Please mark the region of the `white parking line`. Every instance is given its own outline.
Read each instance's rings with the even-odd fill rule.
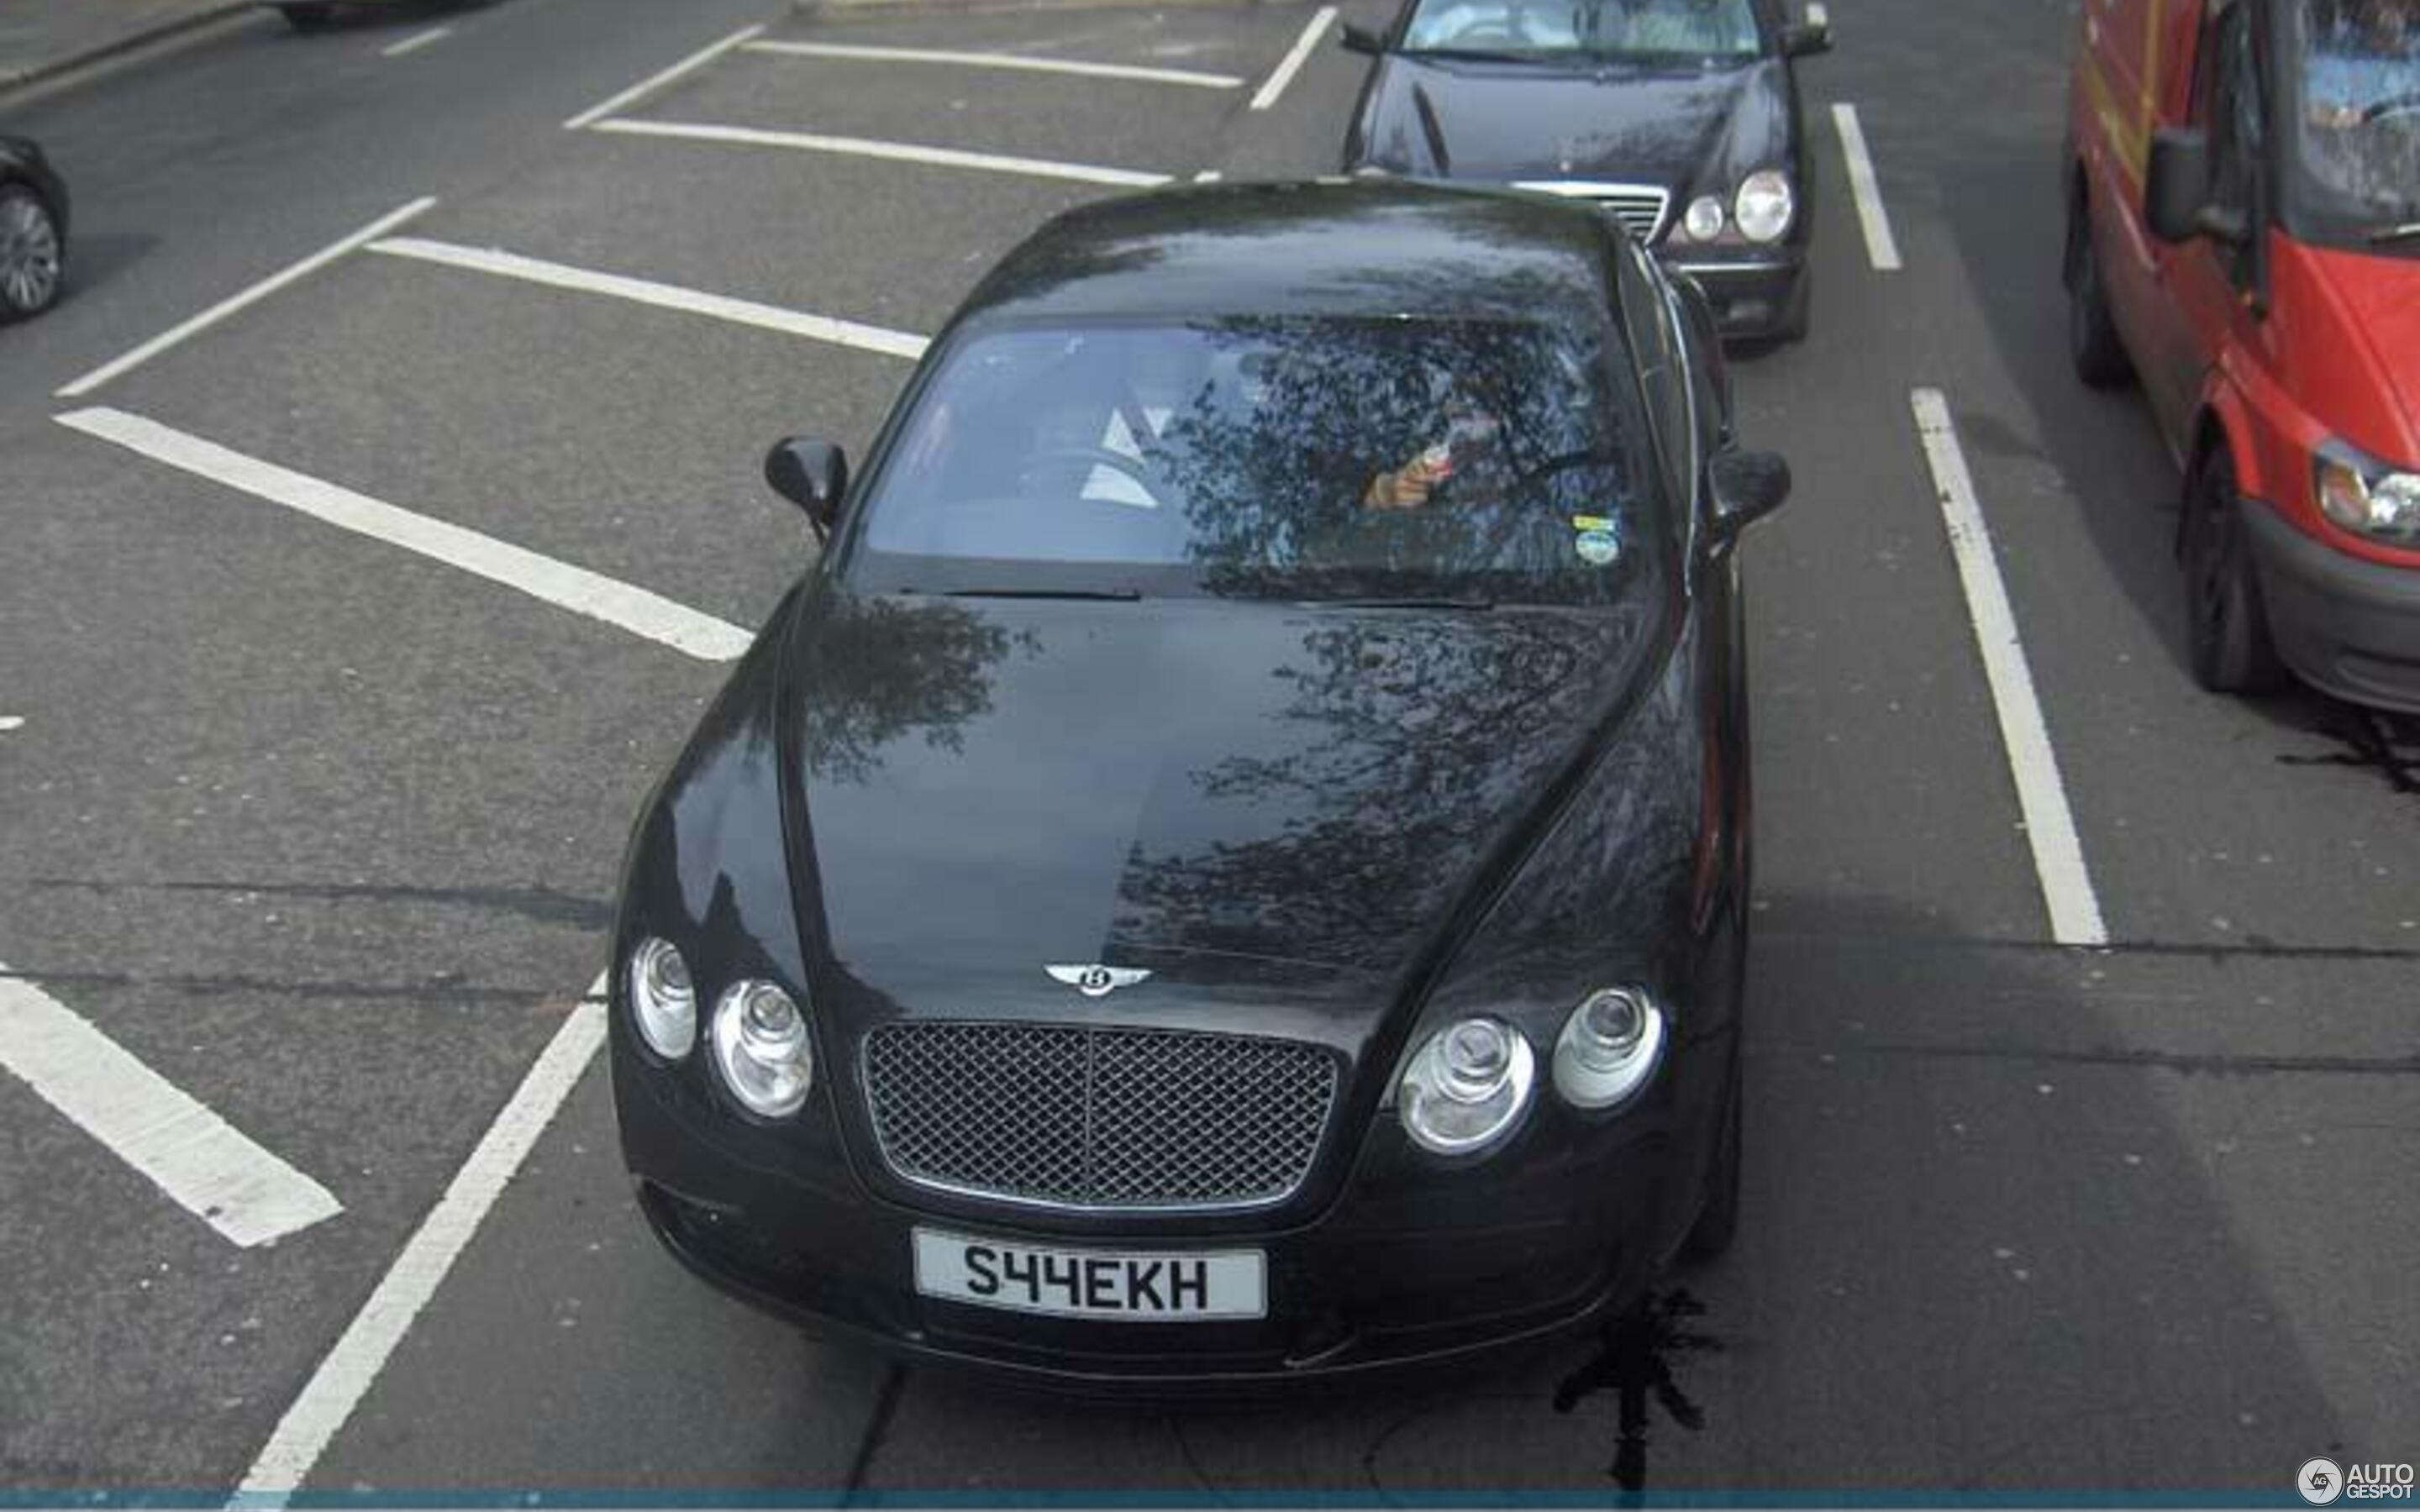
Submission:
[[[432,196],[411,202],[193,317],[56,391],[58,398],[81,397],[118,377],[425,212],[438,202]]]
[[[929,342],[923,336],[622,275],[599,272],[494,250],[483,250],[411,237],[375,241],[367,250],[373,253],[423,261],[577,291],[610,296],[657,307],[693,314],[912,361],[921,357]]]
[[[783,40],[760,40],[745,44],[745,52],[809,57],[932,64],[1065,74],[1225,90],[1241,88],[1245,81],[1235,76],[1192,70],[1004,54]]]
[[[1223,177],[1221,170],[1215,168],[1208,168],[1197,172],[1193,177],[1193,182],[1203,184],[1219,182]]]
[[[303,1385],[240,1484],[230,1506],[276,1506],[299,1489],[474,1236],[481,1223],[578,1083],[605,1037],[605,979],[601,976],[561,1026],[476,1147],[338,1340]]]
[[[1854,105],[1836,101],[1833,114],[1871,265],[1878,271],[1898,271],[1903,266],[1881,195],[1878,181]]]
[[[0,733],[12,733],[23,728],[26,721],[23,716],[0,716]]]
[[[594,130],[610,132],[777,147],[922,163],[939,166],[1136,188],[1156,187],[1170,181],[1168,175],[861,139],[731,126],[630,119],[598,121]]]
[[[1256,112],[1268,110],[1276,103],[1337,18],[1339,9],[1333,5],[1324,7],[1314,14],[1295,43],[1249,102],[1249,109]]]
[[[1830,24],[1827,7],[1821,3],[1808,3],[1805,8],[1805,21],[1807,25],[1817,27],[1826,27]]]
[[[706,47],[676,63],[564,122],[564,129],[575,131],[590,127],[610,115],[629,106],[707,64],[727,52],[747,43],[762,34],[766,28],[763,23],[744,28]]]
[[[96,407],[61,415],[58,423],[172,467],[369,537],[387,542],[704,659],[720,662],[737,658],[752,639],[741,628],[648,592],[453,524],[431,518],[122,411]]]
[[[451,25],[440,25],[402,39],[381,50],[381,56],[389,58],[401,57],[438,42],[453,33]]]
[[[271,1242],[342,1212],[342,1205],[327,1189],[263,1149],[125,1050],[92,1024],[0,964],[0,1065],[23,1079],[37,1094],[182,1206],[240,1247]]]
[[[2054,940],[2065,946],[2098,947],[2107,944],[2106,927],[2081,848],[2054,750],[1987,527],[1945,397],[1939,390],[1920,387],[1912,393],[1912,407],[1937,493],[1995,709]]]

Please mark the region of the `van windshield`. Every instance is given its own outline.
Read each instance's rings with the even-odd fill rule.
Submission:
[[[2420,0],[2296,0],[2288,46],[2288,177],[2295,218],[2329,240],[2351,241],[2420,253]]]

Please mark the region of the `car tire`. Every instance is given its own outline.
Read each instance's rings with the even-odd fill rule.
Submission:
[[[326,25],[333,18],[334,8],[332,0],[297,0],[278,8],[290,27],[299,32],[315,31]]]
[[[1734,1046],[1725,1090],[1724,1123],[1708,1184],[1705,1203],[1682,1243],[1682,1258],[1694,1263],[1710,1262],[1728,1251],[1737,1235],[1741,1203],[1744,1120],[1744,1060]]]
[[[65,247],[56,218],[48,204],[27,185],[12,183],[0,185],[0,321],[13,321],[39,314],[55,302],[64,281]]]
[[[2133,367],[2111,315],[2094,245],[2085,196],[2080,191],[2071,202],[2068,218],[2065,281],[2069,293],[2069,343],[2071,362],[2078,378],[2089,387],[2107,389],[2121,386],[2132,377]]]
[[[2213,692],[2253,694],[2277,691],[2290,679],[2270,632],[2250,552],[2231,456],[2222,441],[2205,453],[2187,476],[2180,526],[2180,554],[2186,580],[2187,638],[2191,671],[2202,687]]]

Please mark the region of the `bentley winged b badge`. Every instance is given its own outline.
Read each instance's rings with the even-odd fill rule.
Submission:
[[[1103,996],[1118,988],[1137,984],[1153,975],[1149,969],[1113,967],[1099,964],[1047,964],[1045,969],[1054,980],[1077,988],[1087,996]]]

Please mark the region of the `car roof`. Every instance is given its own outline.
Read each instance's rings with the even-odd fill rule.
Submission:
[[[1055,217],[1001,262],[961,307],[958,323],[1087,321],[1152,316],[1301,316],[1512,318],[1603,326],[1619,290],[1611,224],[1591,208],[1547,196],[1389,178],[1353,178],[1187,187],[1098,202]]]

